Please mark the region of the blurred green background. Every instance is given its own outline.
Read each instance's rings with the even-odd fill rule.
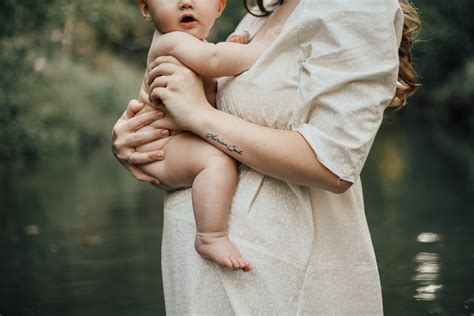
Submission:
[[[148,46],[154,29],[140,17],[135,0],[69,0],[18,1],[2,0],[0,4],[0,165],[0,315],[158,315],[164,313],[160,268],[160,260],[162,192],[135,181],[115,160],[110,151],[111,128],[130,99],[136,96],[143,74]],[[388,115],[376,139],[362,175],[367,216],[377,254],[382,280],[386,315],[474,315],[474,252],[472,227],[474,223],[474,113],[473,102],[474,76],[473,22],[474,2],[469,0],[443,1],[415,0],[415,4],[422,12],[423,31],[415,49],[415,65],[420,74],[423,86],[403,110]],[[244,13],[241,1],[230,1],[223,17],[219,19],[210,40],[223,40],[234,28]]]

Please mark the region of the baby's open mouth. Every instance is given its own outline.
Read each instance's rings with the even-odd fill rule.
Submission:
[[[196,21],[196,19],[191,15],[185,15],[181,18],[180,23],[191,23]]]

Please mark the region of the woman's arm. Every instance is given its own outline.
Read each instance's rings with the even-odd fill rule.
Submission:
[[[160,35],[153,44],[157,52],[154,56],[170,55],[175,57],[186,66],[202,76],[209,77],[215,77],[232,76],[237,75],[249,69],[266,49],[267,45],[262,43],[254,42],[256,43],[243,44],[232,42],[223,42],[216,44],[204,42],[189,34],[179,31]],[[155,66],[152,62],[151,67]]]
[[[180,127],[198,135],[244,164],[264,174],[292,183],[301,185],[319,187],[334,193],[344,193],[353,183],[341,180],[319,162],[315,154],[302,136],[298,132],[273,129],[250,123],[227,113],[221,112],[211,107],[204,96],[201,82],[195,73],[184,67],[172,64],[173,57],[163,56],[156,60],[157,67],[152,70],[150,79],[151,83],[150,88],[152,101],[159,99],[164,103],[169,113]]]
[[[319,162],[315,154],[303,137],[297,131],[280,130],[261,126],[251,123],[227,113],[213,109],[203,103],[202,110],[192,125],[190,130],[249,167],[267,175],[292,183],[307,186],[319,187],[334,193],[343,193],[350,187],[352,183],[341,180]]]

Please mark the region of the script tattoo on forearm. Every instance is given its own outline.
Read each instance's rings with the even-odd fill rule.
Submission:
[[[236,145],[230,145],[228,144],[223,140],[218,137],[218,135],[208,133],[207,135],[206,133],[206,138],[218,143],[219,144],[225,146],[228,151],[237,153],[237,154],[241,155],[243,154],[243,150],[239,150]]]

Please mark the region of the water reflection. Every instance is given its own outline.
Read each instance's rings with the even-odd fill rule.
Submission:
[[[412,279],[419,285],[416,290],[416,294],[413,296],[416,300],[433,301],[437,299],[437,294],[443,287],[443,285],[437,283],[439,276],[440,269],[439,256],[437,253],[421,252],[415,256],[415,262],[418,264],[415,270],[416,274]],[[418,242],[434,242],[440,240],[438,234],[430,233],[420,233],[417,238]]]
[[[421,233],[420,233],[417,238],[417,241],[423,243],[429,243],[436,242],[440,240],[440,238],[439,234],[435,233],[425,232]]]
[[[420,285],[416,290],[417,293],[413,296],[417,300],[432,301],[436,300],[438,292],[443,288],[443,285],[435,283],[438,279],[440,268],[439,259],[439,255],[436,253],[421,252],[416,255],[415,260],[418,264],[415,275],[412,279]],[[440,237],[439,234],[430,232],[422,232],[417,237],[417,241],[421,243],[432,243],[440,241]]]
[[[0,262],[0,315],[161,315],[164,311],[160,274],[161,194],[151,187],[136,183],[117,163],[107,149],[90,158],[57,157],[31,168],[0,167],[0,198],[3,208],[0,214],[0,247],[3,258]],[[385,315],[461,315],[472,314],[474,303],[474,255],[473,235],[474,215],[469,206],[474,205],[473,195],[466,190],[470,185],[468,176],[449,159],[427,143],[427,136],[418,130],[405,136],[398,130],[393,134],[382,129],[375,142],[362,176],[366,211],[380,271]]]
[[[379,264],[384,302],[385,315],[466,315],[472,308],[472,298],[474,294],[474,249],[473,236],[474,214],[471,209],[474,202],[472,178],[466,171],[467,161],[456,161],[433,140],[432,131],[424,131],[420,129],[391,129],[386,126],[377,137],[362,176],[367,216]]]
[[[418,293],[414,295],[414,298],[418,300],[433,301],[436,299],[436,292],[442,288],[444,286],[440,285],[426,285],[428,286],[423,286],[416,289]]]
[[[0,195],[3,207],[1,215],[0,246],[4,260],[0,261],[0,315],[159,315],[164,313],[160,273],[161,195],[156,189],[135,183],[106,150],[86,162],[70,157],[61,157],[49,161],[24,177],[22,168],[10,170],[0,169],[3,180],[8,179],[7,185],[2,185]]]

